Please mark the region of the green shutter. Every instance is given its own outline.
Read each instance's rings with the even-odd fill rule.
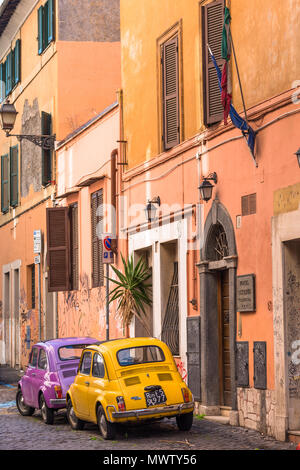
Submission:
[[[0,102],[2,102],[5,98],[6,79],[6,64],[5,62],[1,64],[0,71]]]
[[[18,202],[18,146],[15,146],[10,148],[10,205],[13,207],[17,206]]]
[[[8,211],[9,207],[9,195],[8,191],[9,187],[8,178],[8,154],[1,156],[1,210],[4,214]]]
[[[48,44],[50,44],[50,42],[54,40],[54,32],[55,28],[54,27],[55,23],[54,8],[54,1],[52,0],[48,0],[48,13],[47,17],[48,21],[48,25],[47,29],[48,33]]]
[[[40,54],[43,52],[44,46],[44,20],[43,22],[44,14],[44,8],[42,5],[38,10],[38,54]]]
[[[16,42],[15,48],[14,51],[14,79],[15,85],[19,83],[20,81],[20,75],[21,67],[20,69],[21,59],[21,43],[19,38]]]
[[[42,149],[42,185],[45,186],[51,183],[52,173],[52,150],[46,150]],[[42,121],[41,125],[42,131],[42,135],[51,135],[52,131],[52,123],[51,114],[42,111],[41,115]]]
[[[6,96],[11,92],[12,88],[12,54],[11,52],[7,55],[6,64]]]

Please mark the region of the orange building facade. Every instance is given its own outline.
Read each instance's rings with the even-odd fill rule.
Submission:
[[[18,114],[12,134],[41,135],[54,135],[55,142],[59,142],[116,100],[116,91],[120,85],[120,26],[118,1],[99,1],[91,3],[84,0],[75,3],[56,0],[40,1],[33,0],[3,1],[1,7],[0,61],[1,65],[1,103],[9,101],[14,105]],[[56,205],[57,185],[57,161],[55,148],[47,151],[27,139],[18,140],[15,136],[7,137],[0,131],[1,165],[0,263],[1,269],[0,295],[1,301],[0,328],[0,362],[21,368],[26,365],[31,345],[38,340],[58,336],[60,329],[58,314],[58,294],[49,288],[48,244],[46,219],[47,209]],[[81,14],[79,22],[78,10]]]
[[[257,134],[253,156],[243,135],[230,121],[225,125],[216,71],[208,51],[208,43],[222,71],[221,49],[225,2],[212,0],[184,2],[150,0],[138,9],[138,1],[121,2],[121,30],[124,146],[128,165],[123,177],[122,194],[128,208],[128,218],[122,229],[128,235],[128,250],[138,258],[144,255],[152,269],[153,307],[151,311],[153,334],[169,343],[178,364],[197,401],[198,413],[226,417],[229,421],[281,439],[297,439],[295,431],[300,430],[299,359],[299,275],[297,266],[299,229],[299,168],[295,154],[299,146],[299,52],[294,46],[298,34],[299,9],[295,2],[243,2],[232,0],[227,3],[231,17],[231,30],[236,57],[232,54],[228,69],[232,75],[232,101],[235,108]],[[210,177],[216,173],[212,198],[206,203],[201,198],[199,189],[205,177]],[[157,213],[151,222],[145,218],[144,210],[151,200]],[[290,53],[284,57],[279,53],[282,42]],[[139,327],[132,325],[132,334],[140,333]],[[155,14],[155,22],[148,29],[149,21]]]

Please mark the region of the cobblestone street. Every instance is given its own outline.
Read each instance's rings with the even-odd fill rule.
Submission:
[[[258,432],[238,427],[234,427],[213,422],[195,417],[193,426],[190,432],[181,432],[177,429],[175,420],[165,420],[159,423],[136,427],[120,426],[115,441],[105,441],[101,436],[96,425],[86,424],[83,431],[73,431],[67,422],[65,411],[60,411],[57,415],[53,426],[45,425],[42,420],[41,413],[37,410],[32,417],[24,417],[19,414],[15,404],[16,384],[0,384],[0,450],[88,450],[92,451],[99,450],[127,450],[131,451],[142,450],[152,451],[159,450],[175,451],[220,450],[294,450],[296,445],[285,442],[278,442],[269,437],[261,436]]]

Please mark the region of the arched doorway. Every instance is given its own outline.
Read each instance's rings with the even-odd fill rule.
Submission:
[[[236,278],[237,256],[234,229],[229,213],[219,201],[215,200],[205,222],[203,241],[201,252],[201,260],[198,266],[200,277],[200,291],[201,301],[200,305],[201,327],[201,400],[206,414],[220,414],[220,407],[224,406],[233,410],[237,409],[235,369],[236,316],[236,294],[235,290]]]

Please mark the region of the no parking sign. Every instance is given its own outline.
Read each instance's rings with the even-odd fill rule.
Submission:
[[[104,265],[105,264],[110,264],[114,262],[114,256],[111,245],[112,245],[112,238],[111,234],[103,234],[102,238],[103,246],[103,256],[102,256]]]

